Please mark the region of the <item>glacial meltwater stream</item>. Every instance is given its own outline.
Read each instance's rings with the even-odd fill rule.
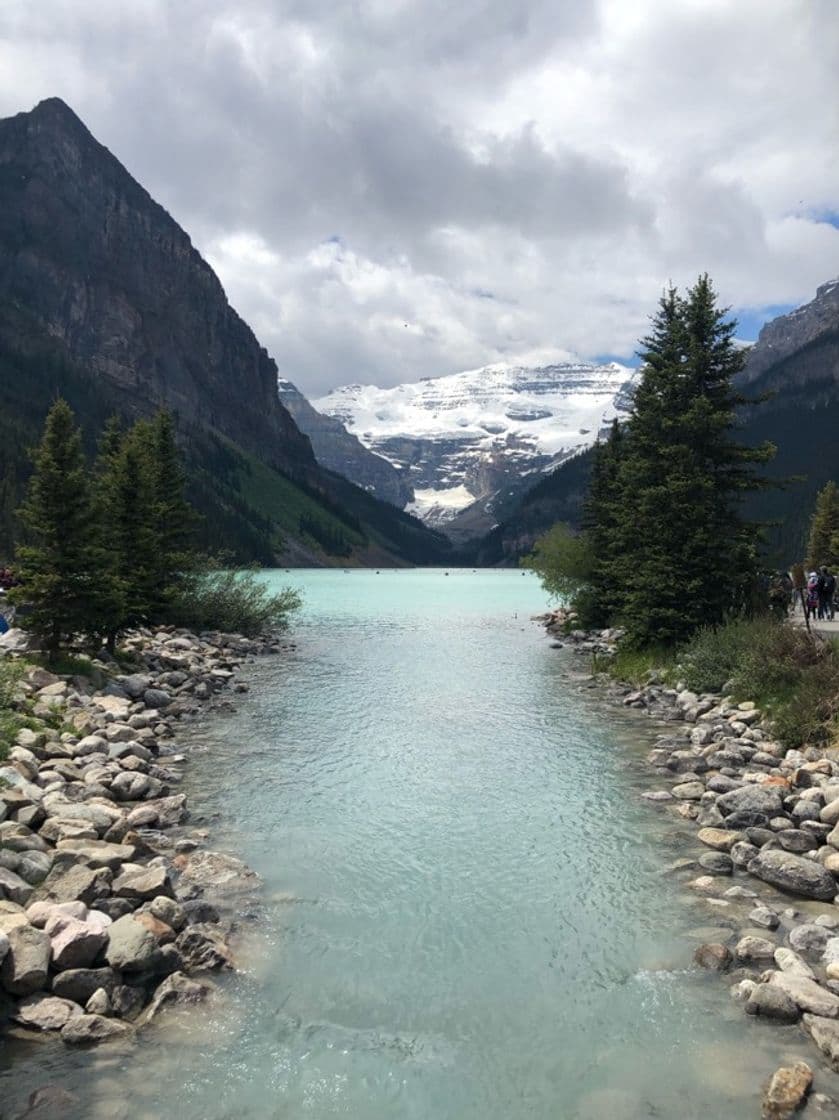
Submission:
[[[174,1011],[130,1046],[72,1054],[60,1042],[8,1046],[0,1057],[0,1113],[18,1116],[33,1088],[58,1083],[77,1096],[79,1117],[196,1120],[328,1120],[602,1120],[742,1118],[758,1116],[760,1084],[781,1060],[808,1054],[797,1027],[771,1028],[746,1018],[721,979],[690,969],[691,952],[704,927],[725,923],[664,871],[694,832],[639,797],[651,780],[643,760],[653,732],[648,720],[607,705],[572,678],[586,665],[551,646],[529,617],[547,606],[537,578],[514,571],[277,572],[270,579],[302,589],[306,603],[292,636],[297,648],[249,667],[250,693],[183,735],[191,756],[186,785],[196,824],[210,829],[210,844],[246,859],[264,879],[260,907],[242,915],[241,973],[221,979],[222,996],[211,1008]]]

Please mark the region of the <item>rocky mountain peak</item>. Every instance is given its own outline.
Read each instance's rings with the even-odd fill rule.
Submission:
[[[797,367],[794,377],[807,376],[805,370],[818,371],[821,379],[832,369],[834,379],[839,380],[839,277],[818,287],[814,299],[798,308],[765,324],[749,354],[743,381],[754,381],[775,367],[780,366],[795,357]],[[815,346],[824,351],[817,363],[801,362],[802,352],[811,351]]]

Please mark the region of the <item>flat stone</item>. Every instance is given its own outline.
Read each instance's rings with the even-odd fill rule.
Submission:
[[[163,867],[157,866],[150,866],[137,871],[128,870],[115,880],[112,889],[115,896],[140,901],[150,901],[156,897],[163,896],[172,897],[174,892],[167,870]]]
[[[110,874],[106,869],[95,869],[76,864],[56,864],[39,889],[39,893],[43,899],[59,902],[80,901],[90,906],[99,898],[108,893]]]
[[[783,890],[806,897],[824,900],[831,900],[835,897],[837,890],[836,880],[824,867],[814,861],[798,855],[782,851],[764,849],[748,863],[748,871],[757,877]]]
[[[75,853],[83,863],[94,869],[106,867],[116,870],[124,863],[131,862],[136,858],[137,850],[133,845],[112,843],[102,840],[93,840],[63,839],[58,841],[56,846],[59,851],[69,851]]]
[[[671,792],[674,798],[687,801],[697,801],[701,799],[705,791],[704,784],[700,781],[687,781],[674,786]]]
[[[742,832],[710,827],[701,829],[697,832],[697,837],[700,842],[717,851],[729,852],[736,843],[745,840]]]
[[[72,1001],[49,995],[33,995],[21,1001],[13,1014],[13,1019],[24,1026],[42,1031],[61,1030],[70,1018],[82,1014],[82,1008]]]
[[[94,1044],[116,1038],[124,1037],[130,1033],[131,1028],[118,1020],[98,1015],[88,1014],[83,1014],[69,1020],[61,1032],[62,1040],[69,1045],[79,1045]]]

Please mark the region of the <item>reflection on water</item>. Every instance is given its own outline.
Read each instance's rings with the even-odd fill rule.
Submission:
[[[222,981],[220,997],[209,1011],[173,1015],[163,1027],[143,1035],[133,1051],[69,1054],[58,1044],[18,1053],[13,1075],[7,1050],[1,1088],[10,1111],[36,1086],[60,1079],[77,1095],[76,1115],[90,1117],[269,1118],[450,1120],[753,1117],[759,1087],[779,1061],[808,1054],[797,1027],[770,1028],[746,1019],[719,980],[688,970],[697,935],[737,925],[738,909],[716,913],[701,899],[684,900],[678,880],[662,872],[692,833],[639,799],[649,727],[635,715],[616,712],[568,682],[567,664],[527,619],[546,605],[535,578],[515,572],[297,572],[273,578],[302,587],[307,601],[293,652],[252,668],[253,689],[233,713],[183,735],[194,754],[189,776],[191,804],[215,845],[245,856],[266,881],[259,927],[243,919],[242,975]]]

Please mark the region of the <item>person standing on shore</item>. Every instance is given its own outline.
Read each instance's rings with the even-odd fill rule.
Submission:
[[[820,570],[818,585],[819,603],[819,619],[834,619],[834,600],[836,589],[836,578],[825,565]]]

